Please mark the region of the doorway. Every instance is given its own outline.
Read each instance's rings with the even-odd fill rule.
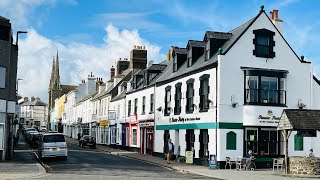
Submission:
[[[208,131],[207,129],[200,129],[200,136],[199,140],[200,144],[199,157],[201,158],[208,157],[209,154],[208,147],[209,138]]]

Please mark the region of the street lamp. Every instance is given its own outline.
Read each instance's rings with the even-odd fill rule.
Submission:
[[[28,32],[26,31],[17,31],[16,36],[16,45],[18,45],[18,40],[19,34],[26,34]]]

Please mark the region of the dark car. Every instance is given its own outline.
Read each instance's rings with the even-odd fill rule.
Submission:
[[[95,137],[89,136],[90,135],[86,135],[82,137],[79,141],[79,146],[81,147],[88,146],[92,148],[96,148],[96,142]]]

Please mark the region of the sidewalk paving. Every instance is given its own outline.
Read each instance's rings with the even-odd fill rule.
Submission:
[[[32,149],[30,149],[23,136],[21,132],[19,135],[19,140],[17,145],[15,146],[14,157],[12,160],[2,161],[0,161],[0,179],[29,179],[31,178],[40,176],[46,173],[44,168],[32,157]]]
[[[154,156],[142,154],[135,152],[131,152],[112,148],[101,145],[97,145],[97,149],[101,151],[107,152],[112,154],[124,157],[131,158],[162,166],[171,169],[184,173],[196,174],[197,175],[210,177],[219,179],[238,180],[255,180],[259,179],[264,180],[282,180],[286,179],[295,180],[301,180],[301,178],[286,177],[278,175],[270,169],[258,169],[255,171],[240,171],[233,169],[221,169],[209,170],[208,167],[196,165],[191,165],[177,162],[173,161],[169,164],[162,158]],[[74,143],[79,143],[76,139],[67,138]],[[303,178],[303,180],[310,179],[315,179],[313,178]]]

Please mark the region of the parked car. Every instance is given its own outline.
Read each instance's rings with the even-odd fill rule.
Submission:
[[[88,146],[92,148],[96,148],[96,142],[95,137],[89,136],[90,135],[86,135],[82,137],[79,141],[79,147],[81,147]]]
[[[32,132],[34,133],[30,133],[29,139],[29,143],[31,147],[38,147],[40,137],[43,135],[38,132]]]
[[[26,134],[30,131],[36,131],[36,129],[34,128],[26,128],[25,130],[24,128],[24,132],[23,130],[24,134]]]
[[[42,135],[39,141],[38,152],[38,154],[40,158],[53,157],[62,157],[65,159],[67,159],[68,153],[67,143],[66,143],[64,135],[60,133],[45,133],[47,134],[42,134]]]

